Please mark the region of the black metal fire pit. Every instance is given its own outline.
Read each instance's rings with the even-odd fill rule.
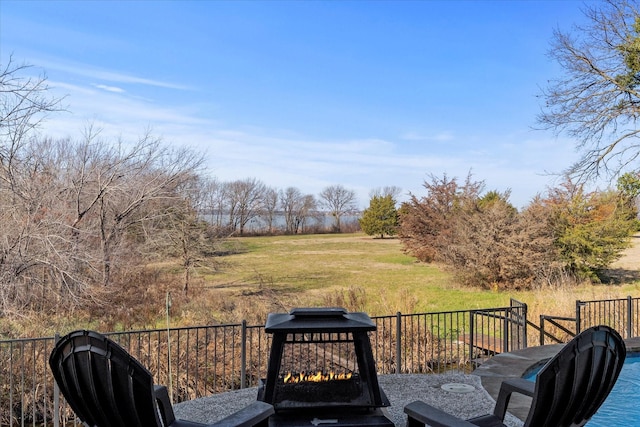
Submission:
[[[338,426],[377,426],[392,427],[393,423],[382,413],[381,408],[389,406],[389,401],[379,385],[369,336],[369,332],[376,330],[376,325],[366,313],[351,313],[342,308],[296,308],[287,313],[270,313],[264,330],[273,335],[267,374],[258,391],[258,400],[273,404],[277,413],[270,418],[270,426],[306,426],[326,423]]]

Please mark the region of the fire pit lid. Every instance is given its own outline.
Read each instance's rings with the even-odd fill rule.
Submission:
[[[265,332],[270,333],[325,332],[347,332],[370,331],[376,330],[376,325],[366,313],[360,312],[348,312],[343,308],[335,307],[309,308],[294,308],[288,313],[269,313],[265,327]]]

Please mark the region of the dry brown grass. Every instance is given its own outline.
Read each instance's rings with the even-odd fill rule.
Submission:
[[[343,306],[350,310],[366,311],[373,316],[389,315],[399,311],[406,314],[508,306],[510,297],[529,304],[529,319],[537,323],[541,314],[571,317],[575,315],[575,301],[637,296],[640,292],[640,281],[632,279],[640,272],[640,239],[615,266],[630,280],[612,285],[596,285],[588,284],[572,287],[506,292],[465,287],[455,281],[452,275],[435,265],[420,263],[404,253],[398,239],[376,239],[360,234],[285,236],[240,238],[232,243],[246,249],[214,261],[219,269],[204,268],[196,272],[188,294],[182,293],[182,273],[177,264],[166,262],[149,266],[148,270],[129,275],[126,279],[127,287],[112,295],[107,304],[100,302],[83,312],[46,317],[46,328],[42,328],[43,320],[29,316],[3,321],[0,331],[12,330],[11,336],[40,336],[85,327],[108,331],[167,327],[166,296],[171,292],[170,327],[235,323],[245,320],[250,324],[262,324],[270,312],[281,312],[297,306]]]
[[[532,291],[515,291],[505,292],[464,287],[457,283],[450,274],[435,265],[423,264],[404,254],[399,239],[376,239],[360,234],[337,235],[287,236],[238,239],[250,250],[226,258],[225,269],[212,276],[202,276],[202,287],[196,291],[197,297],[186,305],[193,315],[189,320],[197,322],[199,312],[206,311],[217,321],[238,321],[243,318],[260,323],[270,311],[286,311],[295,306],[339,305],[352,310],[362,310],[374,315],[387,315],[400,311],[404,313],[430,312],[506,306],[512,297],[529,304],[529,318],[537,323],[541,314],[571,317],[575,314],[575,300],[591,300],[611,298],[621,298],[640,293],[639,281],[609,285],[583,284],[575,287],[549,288]],[[615,266],[631,273],[636,265],[634,260],[640,260],[640,244],[636,246]]]

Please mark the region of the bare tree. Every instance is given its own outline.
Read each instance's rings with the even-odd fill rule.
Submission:
[[[25,146],[24,153],[29,162],[21,162],[20,173],[33,188],[24,187],[32,202],[22,197],[23,210],[32,212],[33,224],[44,230],[38,244],[34,243],[39,235],[35,230],[28,234],[32,246],[22,255],[26,257],[45,251],[49,256],[40,255],[37,263],[48,266],[50,281],[63,284],[69,292],[78,292],[94,283],[110,285],[112,273],[136,259],[135,241],[142,241],[151,234],[144,226],[152,221],[175,214],[176,208],[182,206],[183,196],[179,191],[198,169],[202,157],[185,150],[172,150],[147,133],[133,146],[120,141],[114,144],[99,139],[98,132],[88,131],[80,142],[67,140],[38,142],[34,141]]]
[[[45,76],[31,77],[27,75],[32,68],[27,65],[16,65],[11,56],[6,64],[0,64],[0,221],[0,306],[5,312],[12,303],[31,304],[30,296],[44,290],[47,275],[51,272],[46,266],[57,253],[53,248],[54,238],[50,238],[52,227],[56,227],[59,223],[47,221],[44,214],[50,211],[50,204],[55,201],[56,189],[56,171],[49,159],[56,154],[49,152],[45,142],[41,147],[40,155],[34,157],[28,149],[33,133],[47,113],[59,110],[61,100],[49,96],[47,81]],[[24,277],[28,273],[31,279],[26,287]]]
[[[318,209],[318,204],[314,196],[309,193],[302,198],[301,202],[298,207],[295,214],[295,226],[294,233],[302,233],[306,232],[307,221],[313,218],[317,220],[319,216]]]
[[[46,99],[46,80],[17,77],[27,68],[10,64],[0,70],[0,220],[0,308],[4,311],[26,307],[43,309],[58,304],[71,308],[80,301],[99,298],[105,294],[117,292],[120,276],[114,279],[114,272],[132,271],[129,267],[141,266],[144,257],[143,247],[148,241],[163,236],[159,231],[182,218],[182,224],[200,225],[196,215],[199,209],[190,190],[202,160],[201,156],[187,149],[172,149],[147,132],[137,142],[101,140],[99,130],[89,126],[80,140],[54,140],[36,136],[34,130],[45,113],[57,110],[59,102]],[[185,269],[193,265],[193,257],[187,253]]]
[[[146,220],[162,215],[166,215],[168,210],[172,209],[172,203],[180,201],[180,196],[176,191],[183,182],[191,177],[201,164],[202,158],[198,155],[185,149],[173,150],[163,145],[160,140],[146,134],[131,148],[126,151],[120,143],[112,161],[118,178],[99,200],[100,239],[102,251],[103,285],[109,285],[112,264],[125,234]]]
[[[211,181],[194,174],[190,179],[185,179],[177,192],[181,197],[181,201],[171,204],[172,208],[167,215],[159,216],[152,220],[147,239],[154,253],[171,256],[179,259],[183,272],[183,283],[182,290],[185,295],[189,292],[193,273],[196,268],[208,268],[205,257],[215,251],[220,236],[211,239],[211,230],[216,228],[201,215],[208,200],[208,192]]]
[[[372,190],[369,195],[371,199],[377,197],[382,199],[388,196],[390,196],[393,200],[397,202],[398,198],[403,190],[399,187],[395,186],[385,186],[383,187],[379,187]]]
[[[273,188],[269,187],[265,189],[263,204],[263,209],[267,224],[268,231],[269,235],[274,233],[274,223],[279,197],[278,191]]]
[[[202,212],[204,215],[206,220],[213,224],[218,230],[221,230],[227,226],[227,223],[225,215],[227,195],[227,185],[214,178],[205,180],[204,185],[204,197],[205,199],[202,205]]]
[[[295,187],[289,187],[280,191],[280,204],[283,211],[285,222],[285,232],[288,234],[294,234],[296,231],[296,223],[295,225],[296,214],[303,200],[303,195],[299,189]]]
[[[264,183],[254,178],[234,181],[228,184],[228,193],[230,222],[233,226],[233,230],[238,230],[240,235],[244,234],[245,227],[248,222],[258,217],[263,206],[263,200],[266,187]]]
[[[49,161],[54,155],[50,150],[42,151],[49,158],[33,158],[28,151],[24,149],[14,153],[10,185],[0,185],[0,295],[2,308],[5,312],[10,307],[17,309],[26,305],[37,305],[32,297],[51,290],[45,288],[52,275],[64,279],[65,275],[59,273],[69,270],[56,260],[65,251],[58,247],[66,242],[64,238],[55,238],[62,232],[59,221],[60,211],[54,209],[58,188],[55,180],[56,170],[52,166],[55,162]],[[42,143],[39,148],[46,149],[48,144]],[[70,299],[74,297],[74,293],[69,293]],[[30,280],[25,280],[26,275],[30,276]]]
[[[50,97],[48,93],[49,88],[46,77],[42,75],[36,77],[22,76],[30,71],[32,67],[24,64],[19,65],[14,62],[11,56],[5,65],[0,64],[0,138],[1,142],[0,151],[0,157],[5,167],[9,164],[19,144],[25,143],[27,135],[40,124],[46,114],[61,109],[61,99]]]
[[[581,159],[569,168],[568,173],[582,180],[596,177],[602,174],[615,176],[628,166],[636,167],[640,149],[639,130],[636,123],[640,115],[640,14],[637,0],[607,0],[585,5],[584,13],[589,21],[583,26],[574,26],[572,32],[555,30],[550,55],[565,71],[561,78],[551,81],[543,93],[546,104],[537,121],[545,128],[555,130],[558,134],[564,133],[577,140],[577,146],[582,154]]]
[[[289,187],[280,193],[280,204],[284,214],[286,231],[287,234],[296,234],[304,231],[307,221],[311,218],[315,218],[317,214],[317,202],[313,195],[305,195],[298,189],[294,187]]]
[[[339,233],[341,230],[341,220],[342,216],[352,213],[356,210],[356,196],[355,191],[347,189],[341,185],[333,185],[325,188],[321,191],[320,196],[322,205],[327,208],[334,219],[334,231]]]

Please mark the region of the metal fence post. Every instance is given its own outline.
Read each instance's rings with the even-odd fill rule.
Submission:
[[[246,320],[242,320],[241,333],[241,371],[240,388],[243,389],[246,387],[246,377],[247,345],[247,324]]]
[[[475,323],[474,325],[475,320],[474,311],[470,311],[469,314],[470,318],[469,325],[469,357],[471,362],[474,358],[474,343],[475,339],[474,335],[475,327]]]
[[[171,358],[171,340],[170,317],[170,311],[172,303],[170,292],[167,292],[166,297],[166,323],[167,325],[166,329],[167,335],[167,356],[168,378],[168,385],[169,395],[172,400],[175,399],[173,392],[172,363]]]
[[[402,332],[402,327],[401,323],[402,319],[401,311],[398,311],[396,315],[396,374],[400,374],[402,371],[402,346],[401,348],[402,342],[401,338]]]
[[[509,352],[511,348],[509,344],[510,344],[510,329],[509,325],[510,321],[509,317],[505,312],[503,323],[504,321],[503,329],[504,327],[503,336],[503,352]],[[513,309],[509,310],[511,316],[511,310]]]
[[[60,423],[60,392],[59,387],[56,381],[54,380],[53,400],[54,412],[54,427],[59,427]],[[58,343],[60,336],[56,331],[54,338],[54,345]]]
[[[527,348],[528,346],[528,339],[527,334],[528,336],[527,326],[528,328],[527,317],[528,307],[526,303],[522,303],[523,333],[523,348]]]
[[[627,338],[632,338],[633,334],[632,327],[633,327],[632,318],[633,314],[632,305],[632,297],[628,295],[627,300]]]
[[[579,300],[576,300],[576,335],[578,335],[581,331],[581,309],[579,309],[583,306],[587,304]]]
[[[544,325],[545,319],[544,315],[540,315],[540,336],[539,343],[542,347],[544,345],[545,339],[544,335],[545,335]]]

